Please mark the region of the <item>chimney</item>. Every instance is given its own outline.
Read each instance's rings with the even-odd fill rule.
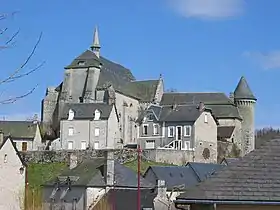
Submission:
[[[205,104],[202,102],[200,102],[198,108],[200,112],[204,111],[205,107]]]
[[[175,111],[176,111],[178,105],[175,103],[172,105],[172,110]]]
[[[171,209],[172,202],[170,202],[168,198],[166,192],[167,194],[167,189],[164,180],[158,180],[157,183],[157,195],[154,199],[154,206],[156,210],[167,210]]]
[[[113,186],[115,182],[115,165],[114,154],[114,150],[107,150],[106,153],[106,182],[107,186]]]
[[[74,168],[77,167],[78,163],[78,159],[76,155],[72,153],[71,152],[70,156],[69,160],[70,159],[69,163],[70,161],[69,168],[72,169]]]
[[[2,130],[0,132],[0,145],[2,145],[4,141],[4,134]]]

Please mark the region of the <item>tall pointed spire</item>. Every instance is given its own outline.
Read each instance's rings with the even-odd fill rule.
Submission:
[[[100,45],[98,32],[98,28],[97,26],[95,27],[94,36],[93,43],[91,47],[91,50],[95,53],[98,58],[100,57],[100,50],[101,46]]]

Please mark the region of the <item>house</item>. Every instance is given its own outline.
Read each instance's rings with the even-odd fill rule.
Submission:
[[[5,138],[9,137],[10,138],[12,139],[18,150],[19,151],[30,151],[43,150],[45,146],[45,145],[42,141],[41,131],[39,122],[35,120],[36,121],[0,121],[0,129],[3,133]]]
[[[263,144],[260,148],[256,149],[237,161],[232,163],[220,170],[213,173],[208,179],[194,187],[189,189],[184,193],[178,196],[175,202],[178,209],[183,209],[186,205],[191,205],[191,210],[203,209],[207,210],[214,209],[220,210],[237,209],[265,209],[267,210],[280,209],[280,186],[279,184],[280,168],[279,162],[280,158],[280,139],[273,139]]]
[[[138,120],[139,124],[139,143],[143,149],[154,149],[159,148],[184,151],[194,151],[192,160],[206,162],[216,162],[217,158],[217,126],[218,122],[212,114],[211,110],[205,107],[202,102],[195,105],[180,105],[174,104],[171,106],[162,106],[152,105],[142,114]]]
[[[0,138],[0,168],[0,195],[2,199],[0,201],[0,209],[4,209],[11,210],[9,209],[18,210],[22,210],[24,207],[25,192],[26,180],[26,166],[21,157],[12,139],[10,138],[3,138],[3,133],[1,133]]]
[[[63,111],[62,118],[60,125],[61,130],[60,135],[60,139],[56,140],[52,143],[52,149],[59,150],[57,149],[72,150],[84,150],[89,148],[94,149],[116,148],[119,143],[120,145],[120,138],[118,124],[119,120],[115,105],[111,105],[96,103],[83,104],[66,104]]]
[[[185,166],[150,166],[145,172],[143,177],[151,183],[156,184],[158,180],[164,180],[166,184],[167,191],[166,192],[169,199],[173,201],[176,197],[190,187],[194,186],[200,182],[205,180],[209,175],[215,171],[219,170],[224,166],[219,164],[205,163],[200,163],[190,162]]]
[[[43,195],[44,209],[48,209],[51,207],[63,207],[67,210],[71,210],[75,207],[76,209],[83,210],[94,207],[105,194],[111,189],[128,189],[137,190],[138,184],[137,173],[114,160],[111,153],[107,155],[107,159],[101,158],[87,159],[76,166],[74,160],[69,169],[65,171],[55,179],[45,184],[44,185]],[[140,189],[153,189],[155,186],[151,183],[140,177]]]

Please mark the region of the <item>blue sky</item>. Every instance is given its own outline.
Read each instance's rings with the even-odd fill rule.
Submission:
[[[40,112],[41,100],[44,96],[46,87],[58,85],[62,79],[64,68],[74,58],[90,46],[95,25],[99,26],[99,34],[102,47],[101,51],[102,55],[131,69],[137,79],[154,79],[163,74],[166,88],[174,88],[180,91],[204,92],[215,91],[228,93],[234,90],[241,76],[245,76],[258,100],[256,108],[256,123],[257,127],[266,126],[280,126],[278,110],[280,100],[278,95],[280,72],[280,30],[278,26],[280,17],[279,9],[280,5],[279,0],[158,0],[124,0],[120,1],[104,0],[100,1],[94,0],[50,0],[46,1],[16,0],[1,0],[1,13],[18,12],[14,17],[0,23],[0,28],[8,27],[7,36],[20,29],[20,33],[13,47],[0,51],[1,65],[1,76],[4,77],[21,65],[34,45],[42,30],[43,36],[35,55],[27,67],[32,68],[44,61],[45,65],[32,75],[16,82],[1,86],[1,98],[22,94],[38,84],[36,91],[28,97],[12,105],[1,105],[0,115],[5,116],[9,119],[21,118]]]

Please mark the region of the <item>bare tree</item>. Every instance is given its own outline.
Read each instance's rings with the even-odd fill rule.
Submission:
[[[2,74],[6,72],[7,76],[3,78],[0,78],[0,85],[1,89],[4,85],[7,85],[11,83],[14,83],[20,79],[30,75],[39,69],[44,63],[44,62],[41,63],[37,66],[35,68],[27,69],[30,61],[34,55],[42,37],[42,32],[41,32],[38,39],[33,47],[31,51],[24,61],[20,64],[18,68],[11,70],[6,70],[5,72],[1,72]],[[18,36],[20,32],[20,29],[15,32],[9,33],[9,27],[2,27],[0,24],[0,52],[9,48],[11,48],[15,45],[16,41],[15,41]],[[34,85],[34,87],[30,90],[22,94],[11,97],[3,98],[4,91],[3,90],[0,94],[0,104],[10,104],[15,102],[23,98],[24,98],[33,93],[38,85]],[[3,23],[5,19],[6,20],[10,18],[13,18],[14,16],[17,12],[12,12],[14,13],[0,14],[0,23]]]

